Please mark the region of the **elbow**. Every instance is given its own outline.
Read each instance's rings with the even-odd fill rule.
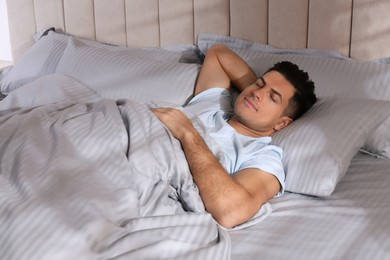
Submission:
[[[256,213],[257,211],[255,210],[251,207],[240,206],[230,210],[221,210],[220,212],[216,212],[212,213],[213,217],[218,223],[220,225],[225,228],[230,229],[235,227],[236,226],[244,223],[251,219]]]
[[[262,206],[266,201],[260,201],[249,195],[242,199],[236,201],[240,203],[232,203],[231,201],[223,203],[218,203],[219,207],[213,208],[215,210],[209,211],[212,215],[214,219],[218,222],[218,224],[225,228],[230,229],[235,227],[248,221],[255,216]]]
[[[227,49],[227,47],[225,45],[221,44],[216,44],[212,46],[211,45],[210,50],[223,49]]]
[[[208,51],[209,52],[214,52],[217,56],[219,53],[226,52],[228,49],[229,51],[228,47],[222,44],[218,44],[211,46]]]
[[[214,218],[218,223],[218,224],[227,229],[229,229],[233,228],[238,225],[242,223],[235,222],[233,218],[227,217],[221,216],[223,217],[214,217]]]

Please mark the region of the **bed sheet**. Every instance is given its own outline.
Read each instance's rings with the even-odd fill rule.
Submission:
[[[353,160],[346,175],[329,198],[319,198],[290,193],[274,199],[269,204],[273,213],[251,227],[230,231],[221,229],[204,209],[187,167],[179,144],[151,114],[148,107],[161,104],[142,104],[127,100],[104,100],[93,90],[78,81],[63,75],[47,75],[16,90],[0,102],[0,165],[1,169],[0,182],[0,253],[7,259],[68,259],[72,257],[81,258],[128,258],[221,259],[263,259],[385,259],[390,257],[390,222],[388,218],[390,211],[390,161],[359,153]],[[154,135],[156,144],[144,143],[148,135]],[[148,125],[141,125],[147,117]],[[160,148],[150,150],[150,146]]]
[[[341,181],[332,195],[326,198],[319,198],[290,193],[274,199],[270,202],[273,212],[266,220],[253,227],[235,232],[230,232],[232,247],[232,259],[242,260],[247,259],[328,259],[336,260],[353,259],[365,260],[370,259],[390,259],[390,172],[390,161],[359,153],[353,159],[346,175]]]
[[[226,231],[221,228],[205,210],[196,186],[193,181],[179,142],[173,138],[151,111],[148,105],[128,100],[117,101],[102,99],[91,89],[70,77],[51,74],[27,84],[8,95],[0,104],[0,254],[2,259],[155,259],[163,258],[178,259],[229,259],[230,241]]]

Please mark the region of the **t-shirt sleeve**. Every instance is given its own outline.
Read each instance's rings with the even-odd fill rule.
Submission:
[[[251,168],[256,168],[269,173],[275,176],[278,180],[281,186],[281,189],[277,195],[278,196],[283,195],[285,188],[285,174],[284,167],[282,161],[282,149],[278,147],[272,145],[268,145],[253,156],[248,160],[241,164],[240,169]]]
[[[231,95],[229,91],[225,89],[221,88],[210,88],[200,93],[191,99],[187,105],[185,106],[185,110],[194,114],[201,115],[207,113],[214,113],[217,111],[223,111],[226,113],[232,113],[233,109],[231,106]]]

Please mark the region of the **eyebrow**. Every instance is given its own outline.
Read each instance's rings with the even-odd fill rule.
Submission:
[[[272,93],[276,94],[277,95],[278,95],[281,100],[282,101],[283,101],[283,97],[282,97],[281,93],[272,88],[271,89]],[[264,86],[268,85],[267,84],[263,77],[262,76],[258,78],[262,81],[263,85]]]

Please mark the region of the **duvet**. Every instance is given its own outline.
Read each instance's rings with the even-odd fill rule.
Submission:
[[[222,229],[205,210],[190,172],[179,142],[175,140],[149,109],[157,103],[144,104],[129,100],[110,100],[102,98],[85,85],[69,77],[61,75],[48,75],[17,89],[0,102],[0,253],[3,259],[220,259],[230,259],[230,241],[226,231]]]

